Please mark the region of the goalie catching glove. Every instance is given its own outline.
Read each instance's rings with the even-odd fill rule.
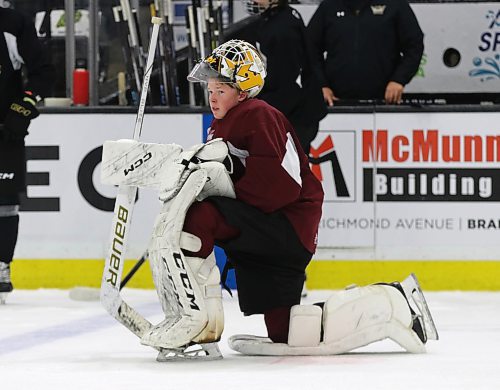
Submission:
[[[232,198],[236,197],[233,184],[230,176],[233,167],[226,143],[220,139],[215,139],[203,144],[195,145],[188,150],[181,153],[180,157],[172,164],[167,166],[160,192],[159,199],[164,202],[169,201],[177,195],[188,177],[194,170],[203,169],[207,172],[207,181],[199,194],[197,195],[196,200],[200,201],[210,196],[223,196]]]
[[[11,103],[4,121],[4,127],[0,136],[7,142],[22,142],[28,133],[28,128],[32,119],[34,119],[40,115],[36,106],[37,100],[41,98],[34,96],[32,92],[26,91],[21,98]]]

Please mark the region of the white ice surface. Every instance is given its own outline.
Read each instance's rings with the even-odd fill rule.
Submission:
[[[320,357],[245,357],[229,349],[226,339],[234,333],[265,334],[262,316],[243,317],[238,309],[237,299],[225,296],[226,326],[220,347],[225,359],[212,362],[179,362],[157,363],[155,350],[141,345],[136,337],[106,313],[98,301],[84,302],[71,300],[66,290],[43,290],[31,291],[15,290],[8,299],[7,304],[0,307],[0,390],[15,390],[90,390],[163,389],[167,390],[216,389],[258,390],[265,389],[385,389],[472,389],[500,389],[500,293],[443,292],[437,293],[425,293],[442,339],[427,344],[428,353],[421,355],[406,354],[395,344],[390,341],[379,342],[348,355]],[[154,290],[127,290],[122,292],[124,299],[154,323],[161,321],[161,312]],[[311,291],[305,301],[311,303],[323,300],[330,294],[324,291]]]

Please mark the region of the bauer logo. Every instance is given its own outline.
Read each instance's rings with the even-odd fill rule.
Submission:
[[[376,196],[376,201],[430,201],[435,202],[444,201],[448,202],[453,201],[461,202],[468,201],[500,201],[500,169],[496,168],[500,159],[500,136],[496,135],[441,132],[435,129],[429,130],[418,129],[410,132],[398,133],[381,130],[364,130],[362,138],[363,186],[363,201],[373,201]]]
[[[355,131],[345,130],[324,130],[319,132],[311,147],[310,153],[311,169],[314,174],[322,183],[324,192],[324,202],[354,202],[356,199],[355,189],[356,177],[356,135]]]
[[[127,228],[128,218],[129,212],[127,208],[121,205],[118,208],[114,219],[115,223],[113,230],[113,236],[111,244],[111,252],[109,256],[109,261],[107,271],[106,282],[107,282],[116,287],[118,280],[118,274],[123,260],[125,236]]]

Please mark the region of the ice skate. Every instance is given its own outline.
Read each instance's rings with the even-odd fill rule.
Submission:
[[[0,304],[5,304],[7,296],[13,290],[13,286],[11,282],[10,275],[10,265],[6,263],[2,262],[0,262]]]
[[[414,331],[418,334],[424,344],[428,340],[438,340],[439,336],[431,314],[417,278],[415,274],[411,273],[406,279],[399,283],[402,288],[412,312],[414,324]],[[418,324],[414,322],[418,320]]]
[[[182,361],[191,360],[204,360],[208,361],[219,360],[223,358],[217,342],[211,343],[195,344],[182,348],[169,349],[161,348],[156,360],[159,362]]]

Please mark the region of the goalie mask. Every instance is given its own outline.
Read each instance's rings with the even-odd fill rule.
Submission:
[[[263,88],[266,75],[266,68],[261,55],[255,47],[245,41],[239,40],[231,40],[216,48],[211,54],[196,65],[186,79],[192,82],[207,82],[211,80],[223,83],[230,83],[236,85],[239,90],[247,92],[249,97],[255,97]]]

